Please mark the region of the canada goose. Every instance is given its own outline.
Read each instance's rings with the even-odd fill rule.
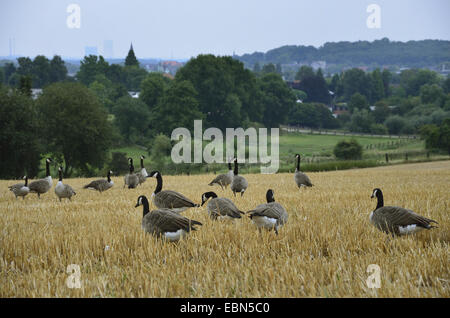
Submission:
[[[429,223],[434,223],[438,224],[436,221],[423,217],[410,210],[401,207],[391,206],[384,206],[384,201],[381,189],[375,188],[372,193],[371,198],[377,197],[377,205],[374,211],[369,216],[371,223],[380,230],[386,233],[394,235],[401,235],[412,234],[425,229],[429,229],[437,227],[433,226]]]
[[[231,183],[231,189],[233,192],[234,196],[236,196],[236,192],[241,193],[242,197],[248,186],[248,183],[246,179],[238,174],[238,167],[237,158],[235,158],[234,161],[234,174],[233,179]]]
[[[102,192],[107,190],[111,188],[114,184],[110,177],[113,172],[112,171],[108,171],[107,176],[107,180],[105,179],[101,179],[95,180],[88,184],[83,187],[85,189],[89,189],[96,190],[100,192]]]
[[[50,174],[50,169],[49,165],[52,161],[52,159],[47,157],[46,162],[46,177],[42,179],[34,181],[29,184],[29,188],[31,193],[37,193],[39,199],[40,199],[40,195],[45,193],[49,191],[51,189],[52,185],[52,178]]]
[[[130,156],[130,158],[128,158],[129,164],[129,173],[124,176],[124,189],[126,185],[129,189],[134,188],[136,188],[139,183],[139,179],[137,175],[134,173],[134,169],[133,160]]]
[[[244,212],[240,211],[230,199],[226,198],[218,198],[215,192],[205,192],[202,196],[202,202],[201,206],[208,201],[209,198],[212,198],[207,205],[208,212],[212,220],[223,219],[232,219],[241,218],[241,214],[245,214]]]
[[[300,189],[302,185],[303,186],[312,187],[313,185],[310,180],[308,176],[304,173],[300,171],[300,154],[296,154],[295,157],[297,159],[296,168],[294,175],[294,178],[295,182]]]
[[[221,174],[214,178],[209,184],[209,186],[214,186],[212,185],[217,184],[221,186],[222,190],[224,190],[224,186],[226,189],[228,185],[230,185],[233,179],[233,170],[231,164],[231,162],[228,162],[228,169],[229,169],[228,173],[224,174]]]
[[[144,166],[144,162],[145,156],[141,155],[140,158],[140,160],[141,170],[136,173],[139,179],[139,184],[141,184],[145,182],[148,175],[148,174]]]
[[[26,195],[30,192],[30,190],[28,186],[28,178],[29,177],[25,176],[23,178],[25,181],[25,183],[19,183],[8,187],[14,194],[16,198],[16,200],[18,196],[22,196],[23,200],[24,199]]]
[[[129,174],[127,174],[124,178],[124,188],[126,184],[127,186],[128,184],[128,189],[136,188],[139,184],[139,177],[134,172],[133,158],[128,158],[129,162]]]
[[[275,202],[273,190],[269,189],[266,194],[267,203],[259,205],[253,210],[247,212],[255,225],[258,227],[260,232],[262,227],[269,230],[274,229],[276,234],[278,234],[278,229],[286,223],[288,219],[288,215],[286,211],[281,204]]]
[[[60,202],[61,202],[62,198],[67,198],[70,200],[73,195],[76,195],[76,193],[70,185],[64,184],[63,185],[62,179],[63,169],[61,166],[58,168],[59,176],[59,181],[58,181],[56,186],[55,187],[55,193],[58,197]]]
[[[152,194],[152,198],[155,205],[160,209],[170,209],[173,211],[178,213],[192,207],[198,207],[199,205],[193,202],[180,193],[171,190],[167,190],[161,191],[162,189],[163,182],[161,174],[159,171],[152,171],[148,177],[155,177],[157,180],[157,185],[154,192]]]
[[[145,195],[139,196],[135,207],[142,205],[143,207],[143,211],[142,228],[147,232],[157,237],[162,237],[169,241],[177,241],[187,235],[192,230],[196,230],[195,225],[203,225],[199,221],[191,220],[168,209],[160,209],[149,212],[149,203]]]

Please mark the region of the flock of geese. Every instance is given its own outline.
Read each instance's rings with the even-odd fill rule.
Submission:
[[[149,175],[144,166],[145,156],[140,156],[141,169],[135,172],[132,158],[128,158],[129,166],[129,173],[124,176],[124,186],[133,189],[143,183],[148,177],[156,178],[157,184],[151,198],[157,209],[150,211],[149,202],[145,195],[139,195],[135,207],[143,206],[142,228],[147,232],[158,237],[162,237],[169,241],[177,241],[203,224],[179,214],[187,209],[200,206],[180,193],[170,190],[163,190],[163,179],[160,171],[152,171]],[[239,219],[244,215],[248,216],[261,232],[262,229],[273,230],[277,235],[279,229],[288,222],[288,214],[285,208],[279,203],[275,201],[273,189],[268,189],[266,195],[266,202],[247,212],[241,211],[230,199],[223,197],[218,197],[216,193],[211,191],[203,193],[200,207],[207,203],[207,210],[211,219],[215,220],[228,219],[232,220]],[[383,194],[380,188],[373,189],[371,198],[377,198],[377,206],[371,213],[369,217],[370,221],[377,229],[394,236],[416,233],[421,230],[434,228],[437,222],[419,215],[412,211],[401,207],[391,206],[384,206]],[[52,188],[52,178],[50,174],[50,164],[53,160],[49,158],[46,161],[46,177],[28,184],[28,177],[24,176],[25,183],[16,184],[9,187],[17,199],[20,195],[23,199],[30,193],[36,193],[38,198]],[[242,176],[238,174],[238,161],[234,158],[234,171],[230,160],[228,164],[228,173],[219,175],[210,182],[209,186],[218,185],[224,190],[229,186],[236,197],[236,192],[243,196],[248,186],[248,181]],[[76,193],[71,186],[63,183],[63,170],[61,165],[58,169],[59,179],[54,191],[60,201],[64,198],[71,199]],[[108,171],[106,179],[94,180],[82,188],[103,192],[113,187],[114,183],[111,178],[112,171]],[[294,175],[294,181],[299,188],[313,186],[308,176],[300,170],[300,155],[296,154],[296,169]]]

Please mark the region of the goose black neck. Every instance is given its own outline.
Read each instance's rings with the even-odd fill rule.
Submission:
[[[62,181],[62,170],[59,170],[59,181],[63,182]]]
[[[158,173],[156,177],[157,181],[157,185],[154,192],[155,194],[159,193],[162,189],[163,183],[162,177],[160,173]]]
[[[234,175],[237,176],[238,174],[238,164],[236,160],[234,163]]]
[[[228,164],[228,168],[229,170],[233,170],[231,163],[230,161]]]
[[[384,202],[383,195],[380,189],[379,191],[378,189],[377,194],[377,204],[376,209],[380,208],[384,206]]]
[[[129,168],[130,174],[134,172],[134,167],[132,163],[131,163]]]
[[[142,197],[143,213],[143,217],[145,217],[145,215],[149,213],[149,203],[147,198],[146,197]]]
[[[49,163],[46,159],[46,177],[49,177],[50,175],[50,170]]]
[[[110,173],[108,170],[107,177],[108,182],[112,181],[111,180]]]
[[[25,188],[28,184],[28,178],[26,175],[25,180]]]
[[[299,172],[300,170],[300,156],[298,156],[297,159],[297,163],[296,167]]]
[[[145,168],[144,167],[144,160],[142,157],[140,161],[141,169]]]
[[[271,192],[267,192],[266,195],[267,204],[268,203],[275,202],[275,200],[272,193]]]

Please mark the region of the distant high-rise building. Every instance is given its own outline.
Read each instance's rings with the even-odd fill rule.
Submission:
[[[103,56],[106,58],[112,58],[114,57],[113,48],[113,40],[106,40],[104,41],[103,50]]]
[[[98,55],[98,50],[96,46],[86,46],[85,49],[85,56],[94,55]]]

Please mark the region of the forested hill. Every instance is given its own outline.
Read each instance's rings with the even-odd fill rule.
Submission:
[[[248,67],[252,67],[256,63],[262,64],[271,63],[277,64],[306,63],[311,63],[315,61],[324,61],[328,64],[336,64],[345,67],[361,66],[378,67],[394,65],[398,66],[419,68],[426,67],[435,67],[442,63],[450,62],[450,41],[434,40],[428,40],[401,42],[390,41],[386,38],[370,42],[366,41],[350,42],[328,42],[318,48],[311,46],[294,45],[284,46],[270,50],[265,53],[257,52],[235,57],[242,61]]]

